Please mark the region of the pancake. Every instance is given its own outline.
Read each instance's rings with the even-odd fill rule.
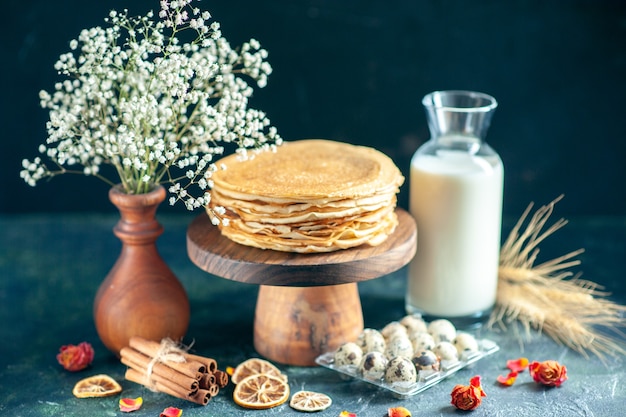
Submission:
[[[224,236],[240,244],[265,249],[302,253],[335,251],[365,244],[379,245],[395,230],[398,222],[395,212],[396,196],[405,179],[391,159],[375,149],[326,140],[315,139],[283,143],[276,151],[255,154],[253,158],[242,161],[236,153],[221,159],[217,164],[221,169],[213,173],[211,199],[207,212],[218,226]]]
[[[371,148],[324,140],[302,140],[293,142],[285,142],[273,152],[264,152],[255,155],[253,159],[241,161],[236,153],[219,160],[218,166],[223,164],[228,168],[215,172],[212,178],[216,187],[244,194],[257,196],[264,201],[275,202],[282,200],[286,202],[315,200],[326,201],[349,198],[351,199],[375,195],[399,187],[404,179],[392,160],[382,153]]]
[[[293,204],[299,208],[291,210],[282,206],[277,208],[267,205],[252,205],[254,204],[242,205],[235,200],[230,200],[216,197],[217,193],[213,196],[213,204],[225,207],[234,212],[243,220],[254,221],[262,221],[277,224],[293,223],[353,216],[378,210],[379,209],[395,205],[396,199],[395,194],[391,195],[386,199],[374,202],[365,202],[361,204],[350,203],[342,200],[345,205],[334,205],[330,204],[326,206]]]
[[[256,230],[244,230],[229,226],[220,229],[223,235],[237,243],[262,249],[268,249],[287,252],[312,253],[330,252],[355,247],[364,244],[375,246],[383,242],[395,229],[398,223],[396,213],[392,212],[389,216],[376,223],[371,224],[363,223],[354,223],[342,229],[336,229],[332,235],[317,239],[310,234],[304,238],[296,239],[294,234],[284,235],[263,234]]]
[[[365,207],[390,204],[395,200],[396,190],[390,193],[385,194],[381,193],[375,196],[352,199],[331,200],[322,202],[317,201],[297,202],[291,201],[282,203],[262,201],[262,197],[252,196],[239,194],[239,198],[233,196],[226,190],[221,190],[213,189],[212,194],[212,199],[219,205],[230,207],[235,207],[242,210],[259,213],[282,214],[288,215],[315,210],[327,210]]]

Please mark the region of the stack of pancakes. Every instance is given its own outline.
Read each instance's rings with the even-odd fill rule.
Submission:
[[[329,252],[367,244],[374,246],[383,242],[395,229],[398,223],[395,211],[397,193],[405,178],[390,158],[375,149],[326,140],[301,140],[285,143],[274,152],[265,152],[243,161],[235,154],[223,158],[216,164],[225,168],[214,173],[210,204],[206,210],[212,218],[219,212],[221,234],[238,243],[259,248],[298,253]]]

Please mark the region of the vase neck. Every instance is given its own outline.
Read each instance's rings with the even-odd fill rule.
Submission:
[[[115,187],[110,190],[109,195],[110,200],[118,209],[121,217],[114,229],[114,233],[126,244],[146,244],[154,242],[163,232],[163,227],[156,221],[156,211],[161,202],[165,199],[165,191],[163,187],[159,186],[149,193],[143,194],[126,194],[119,187]]]

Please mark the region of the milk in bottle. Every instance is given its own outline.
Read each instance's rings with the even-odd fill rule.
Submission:
[[[427,112],[431,134],[430,140],[420,147],[412,158],[410,170],[410,211],[416,221],[418,232],[417,254],[410,264],[406,300],[406,308],[409,313],[419,313],[428,318],[447,318],[460,327],[471,327],[481,323],[489,314],[496,300],[503,189],[503,167],[500,157],[483,140],[488,127],[491,115],[497,104],[492,97],[479,93],[460,91],[443,91],[427,95],[423,102]]]

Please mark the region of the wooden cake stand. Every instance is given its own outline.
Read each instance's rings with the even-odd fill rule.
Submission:
[[[363,329],[363,316],[357,283],[386,275],[399,269],[408,263],[415,254],[417,238],[416,226],[412,217],[405,210],[397,209],[399,224],[394,233],[378,247],[364,246],[328,253],[302,254],[259,249],[238,244],[221,235],[218,227],[212,225],[207,214],[198,215],[190,224],[187,231],[187,248],[190,259],[201,269],[216,276],[240,282],[260,285],[255,313],[254,330],[254,346],[258,353],[270,360],[289,365],[314,366],[316,356],[335,349],[347,341],[355,340]]]

